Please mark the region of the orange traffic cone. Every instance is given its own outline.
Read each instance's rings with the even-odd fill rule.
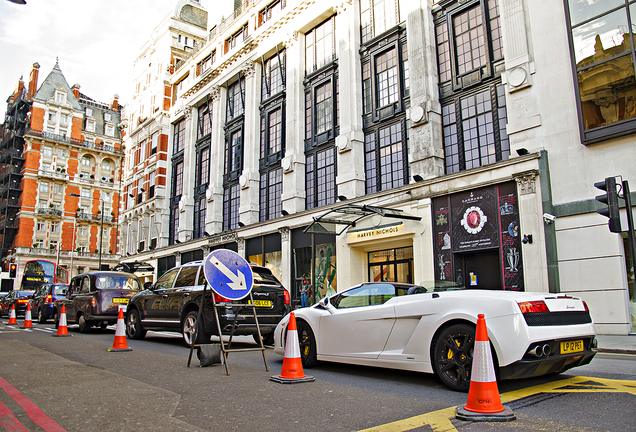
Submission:
[[[9,316],[9,320],[7,324],[8,325],[18,325],[16,318],[15,307],[16,306],[12,304]]]
[[[114,341],[112,348],[107,349],[109,352],[132,351],[132,349],[127,346],[125,331],[125,327],[123,315],[123,308],[119,307],[117,323],[115,336]]]
[[[57,333],[51,336],[57,337],[72,336],[72,335],[68,333],[65,306],[63,305],[62,304],[61,309],[60,316],[58,324]]]
[[[315,381],[315,377],[304,375],[300,353],[300,348],[297,331],[295,313],[291,311],[289,321],[283,363],[280,376],[271,376],[270,380],[278,383],[289,384]]]
[[[29,302],[25,313],[24,324],[21,328],[33,328],[32,322],[31,311],[31,307]]]
[[[456,418],[469,421],[492,421],[505,422],[515,420],[516,416],[509,407],[505,407],[501,404],[501,400],[498,389],[484,314],[479,314],[478,316],[470,384],[468,398],[466,405],[457,407]]]

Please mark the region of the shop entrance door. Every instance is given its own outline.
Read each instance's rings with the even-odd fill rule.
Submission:
[[[464,281],[466,288],[473,289],[482,289],[501,290],[503,289],[501,276],[499,252],[497,248],[494,250],[482,251],[458,255],[456,256],[463,261],[463,266]]]
[[[369,253],[369,280],[376,282],[383,281],[392,282],[413,283],[413,269],[412,246],[407,248],[391,249],[382,251],[378,251]]]

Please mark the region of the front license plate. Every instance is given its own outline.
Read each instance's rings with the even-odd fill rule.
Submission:
[[[561,354],[573,353],[583,351],[584,349],[583,344],[583,340],[574,340],[576,341],[572,341],[562,342],[560,344],[560,350]]]
[[[254,305],[257,307],[271,307],[272,303],[270,300],[254,300]]]
[[[126,304],[130,301],[129,300],[128,298],[114,298],[113,301],[113,303],[118,304]]]

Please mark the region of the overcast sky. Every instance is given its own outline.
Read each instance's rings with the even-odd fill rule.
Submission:
[[[0,123],[4,121],[7,99],[14,90],[21,76],[27,85],[32,65],[36,62],[40,64],[38,87],[55,65],[56,57],[69,85],[78,83],[82,93],[97,101],[109,103],[115,93],[120,96],[120,103],[126,104],[132,97],[132,66],[143,44],[149,37],[152,31],[166,15],[172,14],[179,0],[27,0],[27,5],[20,5],[4,0],[0,1]],[[199,0],[208,11],[208,28],[220,21],[221,15],[229,16],[233,6],[233,0]]]

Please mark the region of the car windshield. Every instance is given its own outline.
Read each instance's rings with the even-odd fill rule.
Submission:
[[[29,297],[33,296],[34,292],[35,291],[19,291],[17,292],[16,293],[16,297]]]
[[[137,279],[131,277],[123,276],[99,276],[96,281],[96,285],[97,289],[113,289],[136,290],[141,290],[140,284]]]

